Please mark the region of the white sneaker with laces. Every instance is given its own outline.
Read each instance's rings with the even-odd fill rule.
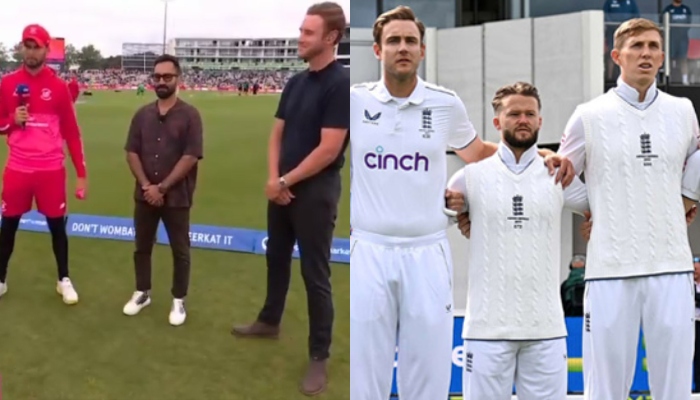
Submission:
[[[59,281],[58,281],[56,290],[59,295],[61,295],[65,304],[72,305],[77,304],[79,299],[78,295],[70,279],[66,277]]]
[[[173,299],[173,302],[170,314],[169,315],[169,321],[172,326],[177,326],[181,325],[185,322],[186,316],[186,312],[184,303],[184,299]]]
[[[4,283],[0,282],[0,297],[7,293],[8,289],[7,283]]]
[[[126,304],[123,309],[123,313],[126,315],[131,316],[137,315],[142,309],[151,304],[151,300],[149,292],[135,291],[130,300]]]

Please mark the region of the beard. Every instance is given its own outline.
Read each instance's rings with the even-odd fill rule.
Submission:
[[[27,67],[31,69],[35,69],[40,67],[44,64],[44,60],[42,59],[36,58],[30,57],[32,58],[26,58],[24,59],[24,63]]]
[[[323,52],[323,50],[321,46],[316,47],[312,46],[307,49],[304,53],[300,52],[299,56],[303,61],[308,62]]]
[[[166,85],[161,85],[157,87],[156,88],[156,94],[159,99],[163,100],[167,99],[171,97],[175,94],[176,90],[176,87],[170,87]]]
[[[524,139],[518,139],[515,132],[511,130],[505,129],[503,131],[503,136],[504,140],[511,148],[516,149],[526,150],[528,149],[537,143],[539,130],[535,130],[528,138]]]

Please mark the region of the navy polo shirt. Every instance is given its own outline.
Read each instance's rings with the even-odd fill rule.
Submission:
[[[324,68],[317,71],[306,70],[295,75],[286,84],[281,97],[275,117],[285,121],[282,139],[279,169],[280,176],[285,174],[297,167],[320,143],[322,128],[336,128],[349,129],[350,122],[349,113],[350,80],[349,71],[339,61],[334,61]],[[327,167],[325,171],[341,169],[345,162],[344,155],[349,139],[349,132],[342,150],[336,159]]]

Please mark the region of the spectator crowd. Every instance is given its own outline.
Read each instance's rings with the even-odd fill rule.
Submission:
[[[220,89],[226,90],[236,88],[243,85],[252,87],[256,82],[262,90],[274,91],[282,89],[295,71],[244,70],[234,71],[206,70],[185,70],[183,74],[183,86],[187,88],[215,90]],[[65,72],[60,72],[61,77],[68,81],[75,77],[82,88],[133,88],[142,84],[148,86],[150,82],[150,74],[142,71],[115,70],[92,70]],[[11,71],[0,71],[0,80],[4,74]]]

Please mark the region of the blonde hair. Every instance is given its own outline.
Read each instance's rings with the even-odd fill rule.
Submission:
[[[411,21],[415,23],[419,30],[421,43],[423,42],[425,33],[425,25],[417,18],[412,9],[406,6],[399,6],[391,10],[385,12],[377,18],[373,26],[373,32],[374,42],[380,46],[384,27],[390,22],[398,20]]]
[[[661,30],[653,21],[642,18],[635,18],[623,22],[616,30],[614,34],[614,49],[620,50],[629,38],[648,31],[656,31],[661,36],[663,36]]]

